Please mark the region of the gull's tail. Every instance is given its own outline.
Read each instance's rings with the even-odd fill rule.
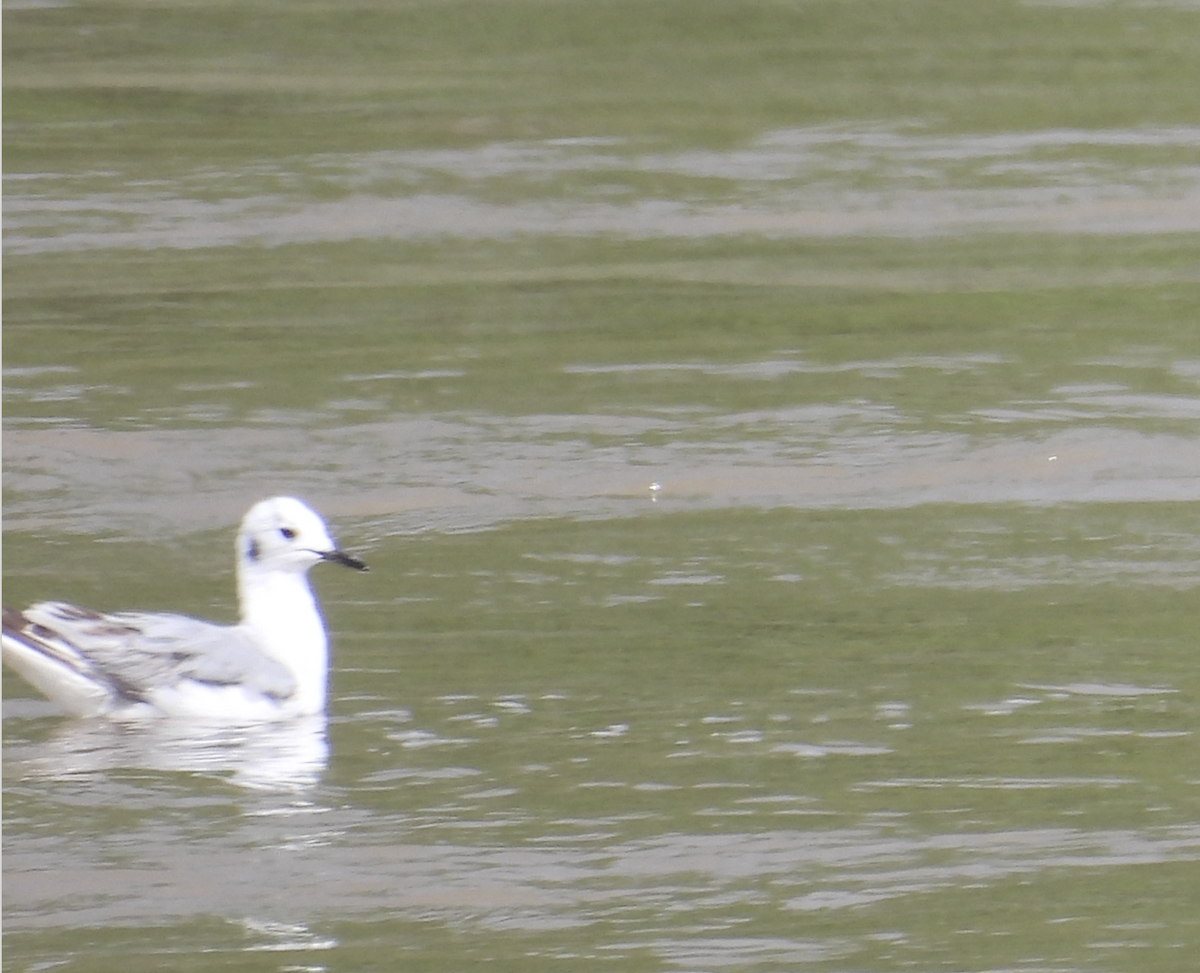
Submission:
[[[75,716],[94,716],[103,714],[110,709],[116,694],[113,687],[81,652],[59,633],[32,620],[21,612],[5,607],[3,611],[2,659],[33,686]]]

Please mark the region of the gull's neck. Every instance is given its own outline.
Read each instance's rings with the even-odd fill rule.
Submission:
[[[288,669],[297,681],[297,692],[285,705],[299,715],[324,712],[326,701],[328,657],[326,634],[323,621],[304,571],[270,570],[251,564],[242,564],[237,575],[241,609],[241,625],[269,655]]]

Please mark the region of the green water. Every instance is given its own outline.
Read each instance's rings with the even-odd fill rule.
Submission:
[[[232,529],[251,502],[280,491],[308,497],[371,572],[314,571],[335,647],[328,723],[222,731],[70,722],[4,670],[4,969],[605,970],[618,971],[1191,970],[1200,940],[1200,774],[1195,636],[1200,485],[1200,145],[1197,11],[1181,3],[558,2],[256,3],[10,3],[5,10],[5,603],[61,597],[99,608],[154,608],[233,619]]]

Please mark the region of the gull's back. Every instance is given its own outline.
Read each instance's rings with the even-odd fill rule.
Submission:
[[[265,653],[243,627],[216,625],[182,615],[132,612],[103,614],[61,602],[41,602],[22,612],[4,611],[3,658],[28,681],[75,716],[134,714],[147,709],[168,714],[218,717],[286,708],[288,698],[296,691],[296,680],[286,667]]]

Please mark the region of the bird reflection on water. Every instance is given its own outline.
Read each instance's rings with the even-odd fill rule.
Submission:
[[[21,765],[23,778],[38,777],[62,779],[121,769],[190,773],[225,778],[244,788],[296,792],[317,785],[326,769],[329,757],[326,716],[320,715],[291,720],[238,725],[184,723],[168,720],[142,721],[134,725],[97,719],[65,721],[39,742],[8,747],[5,754],[10,766]]]

